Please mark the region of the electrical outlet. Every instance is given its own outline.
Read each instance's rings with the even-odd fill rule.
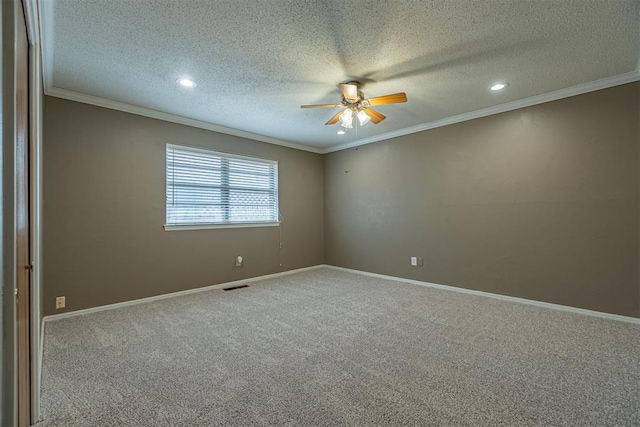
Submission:
[[[59,296],[61,297],[56,297],[56,309],[66,308],[65,307],[66,304],[65,299],[67,297],[63,296]]]
[[[417,260],[417,266],[422,267],[423,267],[423,259],[422,257],[418,257]]]
[[[413,257],[413,255],[410,260],[411,264],[411,266],[417,266],[418,264],[417,257]]]

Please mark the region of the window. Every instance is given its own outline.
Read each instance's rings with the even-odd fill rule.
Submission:
[[[166,229],[202,228],[228,226],[255,226],[278,225],[278,165],[276,161],[234,155],[167,144],[166,156]]]

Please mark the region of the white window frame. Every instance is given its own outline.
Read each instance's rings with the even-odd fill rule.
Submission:
[[[275,166],[276,211],[279,218],[279,184],[278,180],[279,176],[278,165],[278,161],[251,156],[234,154],[193,147],[174,144],[166,144],[165,151],[165,171],[164,184],[165,188],[164,213],[165,220],[164,229],[166,231],[191,230],[208,229],[235,228],[270,227],[280,226],[280,221],[260,222],[226,222],[206,223],[184,224],[166,224],[167,216],[167,205],[166,201],[168,188],[167,181],[168,177],[166,175],[167,171],[168,153],[170,149],[199,152],[209,155],[217,156],[228,159],[257,160],[265,163],[269,163]]]

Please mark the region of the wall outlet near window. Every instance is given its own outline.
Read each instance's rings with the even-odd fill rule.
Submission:
[[[56,297],[56,309],[66,308],[65,307],[66,303],[65,298],[67,297],[63,296],[59,296],[61,297]]]

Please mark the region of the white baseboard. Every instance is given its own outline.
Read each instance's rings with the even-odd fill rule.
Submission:
[[[324,266],[328,268],[373,277],[390,280],[397,281],[449,291],[451,291],[519,303],[524,304],[567,312],[629,323],[640,325],[640,318],[631,317],[602,312],[562,305],[515,297],[468,289],[452,286],[444,285],[404,278],[374,273],[329,265]]]
[[[139,299],[84,309],[46,316],[44,316],[43,321],[48,322],[97,312],[125,307],[140,304],[196,293],[217,289],[221,289],[240,284],[248,283],[292,274],[316,269],[323,268],[323,264],[319,265],[291,270],[229,282],[203,287],[191,289]]]
[[[362,275],[401,282],[443,290],[456,292],[519,303],[556,310],[640,325],[640,318],[631,317],[596,311],[557,304],[509,296],[487,292],[415,280],[329,265],[323,264],[245,279],[192,289],[112,304],[47,316],[43,317],[43,322],[48,322],[108,310],[191,294],[216,289],[220,289],[240,284],[253,282],[321,268],[325,268],[348,272]],[[44,326],[42,330],[44,336]],[[44,344],[40,348],[43,350]],[[42,358],[42,353],[38,356]]]

